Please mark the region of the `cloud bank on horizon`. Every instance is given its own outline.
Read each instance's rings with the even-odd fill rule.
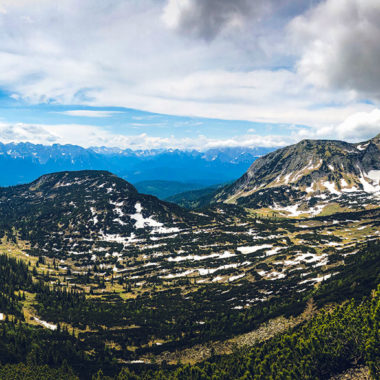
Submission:
[[[85,146],[98,145],[137,148],[164,148],[203,149],[216,146],[280,146],[306,138],[337,138],[352,141],[366,140],[380,132],[380,2],[376,0],[233,0],[63,0],[58,3],[45,0],[0,0],[0,141],[28,141],[36,143],[71,143]],[[157,114],[171,115],[155,124],[151,121]],[[243,129],[237,121],[255,124]],[[123,113],[131,113],[133,118],[123,119]],[[194,123],[188,123],[186,118],[194,118]]]

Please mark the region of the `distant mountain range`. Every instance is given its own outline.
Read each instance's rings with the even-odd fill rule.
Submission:
[[[380,205],[380,134],[372,139],[361,143],[352,144],[341,141],[325,140],[304,140],[296,144],[275,151],[255,161],[244,175],[234,183],[221,189],[212,199],[210,203],[224,202],[254,209],[263,209],[269,212],[285,216],[308,216],[352,210],[362,210]]]
[[[98,147],[85,149],[79,146],[54,144],[50,146],[38,145],[27,143],[16,143],[4,144],[0,143],[0,169],[1,173],[0,186],[7,186],[31,182],[43,174],[71,170],[107,170],[135,184],[142,181],[155,181],[152,185],[155,189],[154,195],[164,198],[184,191],[203,188],[211,185],[228,182],[237,178],[243,174],[255,159],[274,150],[274,148],[223,148],[213,149],[203,152],[194,150],[190,151],[174,150],[143,150],[135,151],[128,149]],[[165,183],[158,183],[157,181],[176,182],[171,184]],[[146,183],[141,186],[151,186]],[[144,187],[139,190],[146,191]]]

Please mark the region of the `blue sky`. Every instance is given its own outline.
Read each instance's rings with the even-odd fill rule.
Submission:
[[[5,96],[1,100],[1,120],[11,123],[54,125],[69,124],[81,125],[86,124],[103,128],[115,134],[139,134],[144,133],[155,136],[167,136],[174,135],[180,138],[191,137],[195,135],[203,135],[210,138],[232,138],[237,135],[256,133],[263,136],[270,131],[277,130],[278,124],[267,124],[241,120],[228,120],[159,114],[138,110],[119,107],[92,107],[76,105],[57,105],[45,104],[31,105]],[[294,128],[286,125],[277,131],[279,135],[285,136]]]
[[[58,3],[45,0],[1,0],[0,5],[0,142],[69,143],[85,146],[114,146],[137,149],[154,148],[204,149],[217,146],[280,146],[308,138],[337,138],[352,141],[365,140],[380,132],[380,69],[378,63],[380,55],[380,3],[376,0],[327,0],[323,1],[285,0],[126,0],[63,0]]]

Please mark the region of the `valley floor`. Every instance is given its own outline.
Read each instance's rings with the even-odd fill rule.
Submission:
[[[202,367],[219,355],[244,355],[248,347],[259,347],[265,341],[271,342],[293,330],[297,331],[321,309],[329,310],[351,298],[359,300],[377,287],[380,279],[380,250],[379,209],[306,219],[260,218],[248,211],[242,213],[236,208],[227,205],[207,212],[215,221],[174,232],[167,231],[151,235],[141,235],[120,243],[109,238],[101,244],[84,239],[67,240],[72,253],[64,259],[55,254],[37,255],[28,242],[4,234],[0,250],[4,259],[2,273],[7,273],[0,285],[0,312],[3,316],[0,331],[11,339],[16,321],[22,321],[26,331],[33,331],[24,353],[18,352],[17,342],[12,350],[9,342],[0,343],[0,352],[11,352],[2,364],[23,362],[61,366],[65,356],[73,358],[66,361],[81,378],[87,378],[82,366],[89,366],[92,375],[100,368],[111,376],[125,366],[145,377],[150,369],[198,363]],[[59,356],[47,341],[66,341],[68,351]],[[45,358],[38,350],[49,350],[51,359]],[[51,236],[51,244],[58,244],[57,237]],[[47,340],[40,335],[52,334]],[[31,348],[38,345],[37,353]],[[98,253],[93,259],[96,248]]]

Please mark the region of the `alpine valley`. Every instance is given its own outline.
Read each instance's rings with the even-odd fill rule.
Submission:
[[[63,171],[43,175],[30,183],[0,188],[0,379],[344,379],[380,379],[380,134],[372,139],[358,144],[326,140],[305,140],[257,158],[242,177],[233,183],[180,194],[170,198],[175,204],[138,192],[132,184],[106,170]],[[211,181],[209,185],[228,181],[225,177]],[[89,154],[96,156],[100,152],[94,149]]]

